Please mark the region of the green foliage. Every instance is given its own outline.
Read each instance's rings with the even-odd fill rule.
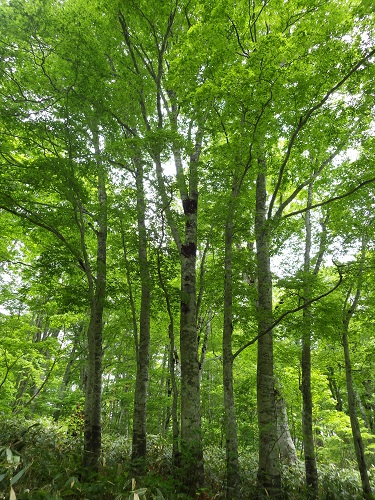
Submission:
[[[169,209],[181,235],[185,221],[177,190],[194,183],[190,169],[198,125],[204,124],[199,166],[198,242],[199,352],[202,362],[201,399],[207,489],[200,496],[222,497],[225,486],[222,363],[224,233],[229,211],[233,222],[233,353],[257,336],[256,235],[255,179],[263,160],[267,171],[268,224],[273,277],[274,319],[286,315],[274,330],[275,373],[286,401],[290,427],[298,453],[302,453],[300,368],[303,310],[288,314],[302,305],[307,285],[313,297],[326,293],[339,279],[336,264],[341,261],[342,285],[311,307],[312,392],[315,441],[321,476],[321,498],[355,498],[360,492],[351,438],[341,344],[343,305],[359,272],[355,257],[363,233],[369,238],[361,298],[350,329],[354,382],[358,398],[358,416],[366,425],[367,461],[372,467],[375,408],[373,230],[373,56],[355,67],[369,52],[374,39],[374,7],[369,0],[318,2],[314,0],[228,1],[159,2],[90,0],[4,0],[0,6],[0,117],[0,326],[1,334],[0,357],[1,475],[6,495],[12,482],[18,497],[49,498],[182,498],[172,463],[171,391],[168,299],[176,337],[174,359],[178,390],[180,381],[178,328],[181,296],[180,255],[164,212]],[[81,411],[86,382],[90,298],[98,265],[95,253],[102,200],[96,198],[100,163],[107,178],[108,203],[107,282],[103,335],[103,469],[89,482],[83,479],[80,468],[83,422]],[[129,460],[136,367],[136,347],[141,299],[137,225],[135,162],[139,160],[144,168],[146,195],[146,235],[151,274],[151,343],[148,394],[148,474],[132,485]],[[258,440],[256,386],[257,356],[255,343],[234,359],[234,381],[243,499],[255,496]],[[307,186],[313,181],[311,271],[303,271]],[[294,469],[283,468],[283,487],[289,498],[304,498],[303,473],[300,462]],[[167,196],[161,196],[154,163],[161,158]],[[177,150],[181,153],[183,175],[171,176],[170,167]],[[93,122],[99,130],[100,155],[93,149]],[[312,272],[322,250],[323,260],[318,274]],[[212,318],[206,345],[204,339],[207,318]],[[36,417],[42,418],[39,426],[30,427]],[[17,438],[24,431],[21,450]]]
[[[0,447],[0,484],[4,484],[8,483],[10,491],[10,498],[15,498],[15,494],[13,486],[19,481],[26,472],[30,466],[30,464],[20,469],[22,465],[22,461],[20,455],[12,452],[11,448],[7,447]],[[6,491],[6,487],[1,490]]]
[[[363,498],[362,489],[358,472],[350,468],[339,469],[330,464],[321,468],[321,490],[324,497],[322,498],[345,499],[358,499]]]

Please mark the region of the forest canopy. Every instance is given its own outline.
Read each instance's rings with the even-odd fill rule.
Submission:
[[[371,0],[164,0],[1,0],[0,5],[0,485],[4,495],[14,498],[229,498],[374,498],[375,434],[374,226],[375,165],[374,156],[375,9]]]

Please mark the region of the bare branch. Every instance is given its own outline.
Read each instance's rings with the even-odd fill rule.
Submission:
[[[318,273],[323,260],[324,253],[326,249],[327,237],[327,225],[329,217],[328,213],[325,218],[321,221],[321,225],[322,231],[320,234],[319,243],[319,249],[318,253],[317,258],[313,272],[313,274],[315,277]]]
[[[135,54],[128,27],[125,17],[121,11],[118,12],[119,20],[122,30],[124,38],[133,62],[134,69],[137,75],[142,82],[142,77]],[[140,85],[140,93],[139,102],[142,114],[143,120],[147,129],[150,130],[150,125],[147,112],[145,100],[144,96],[143,85]]]
[[[204,290],[205,266],[205,263],[207,254],[210,244],[210,235],[209,235],[206,241],[200,265],[199,280],[199,291],[197,299],[196,314],[196,319],[198,319],[199,314],[202,302]]]

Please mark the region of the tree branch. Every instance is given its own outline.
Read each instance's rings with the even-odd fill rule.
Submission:
[[[18,414],[25,407],[29,405],[40,393],[46,384],[54,368],[57,361],[56,357],[53,361],[52,365],[45,378],[42,384],[41,385],[29,399],[27,402],[22,405],[22,409],[21,408],[18,410],[14,412],[14,414]]]
[[[16,364],[17,363],[19,359],[23,357],[23,354],[19,355],[9,366],[6,354],[6,348],[4,351],[4,357],[6,369],[3,379],[0,384],[0,391],[6,381],[11,370]]]
[[[3,196],[9,199],[18,208],[11,208],[3,204],[0,204],[0,208],[18,217],[28,220],[37,226],[45,229],[56,236],[64,245],[75,258],[82,270],[86,272],[86,268],[84,263],[80,255],[74,248],[58,230],[54,227],[49,225],[41,220],[37,214],[32,214],[29,210],[22,206],[17,204],[13,198],[8,195],[4,193],[0,193]]]
[[[349,191],[341,195],[336,196],[322,202],[314,204],[309,208],[312,209],[324,206],[335,201],[345,198],[351,195],[363,187],[374,182],[375,181],[375,177],[372,178],[362,182],[358,185]],[[304,208],[293,212],[291,212],[283,216],[284,219],[287,218],[304,213],[308,210],[308,206]]]
[[[284,172],[289,159],[296,139],[299,133],[304,127],[314,113],[322,107],[327,101],[350,77],[365,63],[375,54],[375,48],[371,50],[361,59],[343,76],[339,82],[334,85],[331,89],[327,91],[322,99],[318,103],[313,106],[302,116],[300,118],[297,125],[294,130],[289,141],[285,155],[279,170],[278,180],[269,205],[268,218],[271,218],[274,204],[281,185]]]
[[[280,205],[275,214],[275,218],[280,218],[284,209],[292,202],[301,190],[317,178],[322,171],[335,157],[339,152],[338,148],[325,160],[321,164],[317,171],[308,179],[304,182],[300,184],[286,200],[282,203]]]
[[[339,287],[343,280],[343,278],[340,267],[343,266],[335,265],[339,273],[339,281],[335,284],[333,288],[322,294],[310,300],[305,302],[300,306],[289,310],[285,312],[268,327],[268,328],[238,349],[233,355],[233,360],[244,350],[259,340],[260,338],[269,333],[287,316],[295,313],[305,308],[313,303],[318,301],[327,296],[333,292]]]

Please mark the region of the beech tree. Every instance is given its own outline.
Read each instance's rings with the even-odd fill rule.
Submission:
[[[1,41],[0,130],[0,228],[15,233],[0,244],[5,273],[8,260],[22,260],[31,241],[35,246],[28,260],[36,260],[41,271],[32,278],[13,262],[7,279],[15,281],[45,283],[51,275],[59,288],[71,287],[79,314],[67,322],[68,335],[62,340],[63,320],[45,331],[53,346],[68,348],[61,360],[38,348],[24,335],[28,324],[39,341],[50,320],[46,311],[30,320],[25,302],[21,323],[12,332],[17,310],[10,306],[1,317],[8,339],[1,348],[0,387],[20,412],[41,385],[54,393],[52,405],[62,411],[72,373],[81,372],[74,384],[85,390],[84,467],[88,470],[100,471],[102,419],[111,431],[132,435],[132,475],[146,473],[148,434],[160,434],[173,444],[173,472],[186,495],[195,496],[205,484],[203,447],[213,441],[226,449],[226,497],[245,497],[241,465],[246,443],[258,452],[257,483],[251,494],[261,497],[281,497],[286,481],[282,466],[284,452],[299,467],[293,447],[304,456],[307,496],[318,499],[321,489],[317,466],[322,448],[314,427],[322,423],[322,444],[331,425],[318,400],[333,412],[329,389],[336,400],[335,418],[351,423],[364,494],[371,497],[364,447],[360,445],[360,419],[372,433],[373,389],[368,379],[356,388],[350,368],[350,326],[364,320],[360,280],[349,283],[345,258],[336,248],[351,238],[353,255],[358,252],[360,198],[371,198],[375,179],[373,171],[373,64],[375,56],[373,10],[367,1],[318,3],[305,0],[236,2],[201,0],[169,0],[160,4],[140,0],[107,2],[74,0],[3,1],[0,14],[4,35]],[[326,364],[327,339],[321,332],[321,319],[344,340],[347,389],[337,363]],[[11,348],[9,339],[21,337],[33,375],[16,381],[15,373],[27,364],[18,347]],[[339,310],[344,322],[338,324],[326,311]],[[341,364],[337,339],[332,332],[332,347]],[[65,311],[64,300],[58,296],[55,307]],[[371,250],[372,233],[366,234],[366,247]],[[344,212],[348,228],[338,222]],[[50,296],[47,292],[40,302],[47,304]],[[282,372],[290,359],[290,374]],[[296,426],[289,430],[288,416]],[[6,307],[5,286],[1,293]]]

